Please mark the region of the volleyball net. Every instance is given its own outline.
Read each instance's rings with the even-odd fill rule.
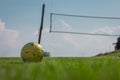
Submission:
[[[50,32],[53,33],[60,33],[75,34],[86,35],[101,36],[120,36],[120,17],[109,17],[93,16],[77,15],[66,14],[54,13],[50,13]]]

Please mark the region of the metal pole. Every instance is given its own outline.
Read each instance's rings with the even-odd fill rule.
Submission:
[[[43,27],[44,15],[45,8],[45,4],[43,4],[42,7],[42,12],[41,19],[41,23],[39,31],[38,41],[39,45],[41,41],[41,38]]]
[[[50,13],[50,31],[49,32],[53,31],[52,30],[52,13]]]

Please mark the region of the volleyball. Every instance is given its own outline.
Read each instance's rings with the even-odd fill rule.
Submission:
[[[26,62],[38,62],[42,60],[43,56],[43,49],[40,44],[39,44],[35,42],[32,42],[25,44],[22,49],[21,52],[21,56],[23,61]]]

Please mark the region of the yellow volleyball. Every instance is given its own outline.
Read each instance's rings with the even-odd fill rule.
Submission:
[[[21,56],[23,61],[26,62],[38,62],[42,60],[43,56],[43,49],[40,44],[39,44],[35,42],[32,42],[25,44],[22,49],[21,52]]]

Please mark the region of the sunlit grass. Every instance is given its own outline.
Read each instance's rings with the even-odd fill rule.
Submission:
[[[60,58],[62,57],[57,57],[55,58],[44,58],[42,62],[36,63],[26,63],[22,62],[21,58],[0,58],[0,80],[119,80],[120,78],[120,58],[112,57],[98,57],[86,58],[72,57],[68,57]]]

